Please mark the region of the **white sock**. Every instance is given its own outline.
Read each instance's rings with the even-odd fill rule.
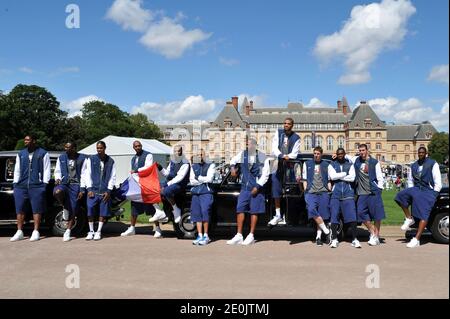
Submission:
[[[198,234],[199,237],[203,237],[203,234],[201,233]]]
[[[94,222],[89,222],[88,225],[89,223],[89,228],[90,232],[94,232]]]
[[[155,232],[160,232],[161,234],[161,230],[159,226],[156,226],[155,228]]]
[[[324,232],[325,235],[328,235],[330,231],[329,230],[325,225],[326,224],[323,223],[319,224],[320,229]]]
[[[281,209],[279,208],[274,209],[276,210],[276,216],[280,218],[281,218]]]
[[[130,229],[133,230],[135,230],[135,226],[131,225],[130,224]]]
[[[179,209],[175,203],[173,206],[174,211],[175,210],[179,210]]]
[[[206,233],[204,233],[204,237],[208,237],[208,234]]]
[[[158,204],[153,204],[153,207],[157,210],[161,210],[160,205]]]
[[[322,234],[322,230],[317,230],[316,239],[320,239]]]
[[[98,232],[100,233],[102,229],[104,222],[99,222],[98,228],[97,231]]]

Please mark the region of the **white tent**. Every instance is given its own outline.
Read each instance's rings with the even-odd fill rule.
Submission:
[[[111,135],[101,139],[106,145],[106,153],[114,159],[116,165],[117,177],[116,183],[117,185],[123,182],[128,176],[131,169],[131,160],[135,153],[132,145],[134,141],[139,140],[141,143],[144,150],[150,152],[153,156],[153,161],[159,163],[164,167],[168,166],[169,157],[173,148],[153,139],[143,139],[131,137],[120,137]],[[97,154],[96,147],[96,143],[94,143],[79,151],[81,153],[89,155]]]

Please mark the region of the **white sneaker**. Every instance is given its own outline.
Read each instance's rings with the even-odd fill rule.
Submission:
[[[178,208],[174,208],[173,213],[174,217],[174,221],[175,223],[179,223],[181,220],[181,209],[177,207]]]
[[[362,247],[358,239],[354,239],[351,244],[352,247],[357,248],[362,248]]]
[[[254,236],[251,232],[250,234],[248,234],[244,241],[243,240],[242,245],[248,246],[249,245],[254,244],[255,241]]]
[[[165,219],[166,217],[166,215],[163,210],[159,209],[157,209],[154,215],[149,220],[149,222],[153,222]]]
[[[14,236],[10,238],[10,242],[14,242],[17,241],[22,240],[24,239],[24,235],[22,230],[17,230]]]
[[[161,238],[162,236],[162,232],[160,228],[158,227],[156,227],[154,233],[153,237],[156,238]]]
[[[405,218],[405,220],[402,226],[401,225],[401,230],[403,231],[407,231],[411,228],[409,227],[415,223],[415,222],[414,218]]]
[[[330,244],[330,247],[333,248],[337,248],[339,245],[339,243],[337,239],[333,239]]]
[[[226,244],[229,245],[233,245],[242,244],[243,242],[243,238],[242,234],[239,233],[235,235],[232,239],[227,241]]]
[[[67,229],[64,234],[63,237],[63,242],[67,242],[71,240],[71,230],[69,229]]]
[[[63,209],[63,219],[64,221],[68,221],[69,219],[69,211],[67,209]]]
[[[95,232],[92,231],[88,232],[88,233],[85,239],[86,240],[93,240],[94,238],[94,233]]]
[[[378,237],[377,236],[373,236],[371,235],[368,242],[368,245],[373,246],[381,245],[380,244],[380,242]]]
[[[130,226],[126,231],[121,233],[122,238],[123,237],[127,236],[131,236],[135,235],[135,228],[134,226]]]
[[[268,223],[268,225],[272,226],[276,226],[279,223],[283,221],[283,217],[282,219],[281,216],[274,216]]]
[[[406,245],[409,248],[415,248],[420,246],[420,241],[418,240],[414,237],[413,237],[410,242]]]
[[[206,245],[210,243],[211,241],[209,237],[210,236],[203,236],[202,240],[201,240],[197,243],[200,245]]]
[[[94,239],[96,241],[101,240],[102,236],[101,238],[101,232],[97,232],[99,231],[95,232],[93,240]]]
[[[40,237],[39,231],[35,230],[32,233],[32,234],[29,240],[32,241],[37,241],[41,238]]]

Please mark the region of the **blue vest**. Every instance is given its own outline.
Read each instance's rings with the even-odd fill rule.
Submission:
[[[307,170],[307,185],[306,192],[309,192],[313,184],[314,173],[315,167],[316,164],[314,160],[309,160],[304,164],[306,164]],[[325,161],[321,160],[320,165],[320,170],[324,187],[327,188],[328,186],[328,167],[329,163]]]
[[[420,175],[418,171],[419,165],[418,161],[414,162],[411,167],[411,172],[414,184],[414,186],[419,188],[422,190],[434,190],[434,181],[433,177],[432,172],[433,167],[436,162],[434,159],[426,158],[424,162],[421,174]],[[431,184],[431,189],[430,187]]]
[[[381,192],[381,189],[377,187],[378,180],[377,180],[375,167],[378,162],[377,160],[371,157],[369,157],[368,164],[369,164],[369,168],[368,172],[369,174],[369,178],[370,188],[373,193]],[[356,174],[355,183],[358,183],[358,178],[360,173],[360,169],[362,164],[360,157],[358,157],[354,163],[355,169]]]
[[[137,171],[140,167],[141,168],[145,166],[145,161],[148,154],[151,154],[145,150],[144,149],[139,157],[137,154],[131,159],[131,168],[133,171]],[[136,162],[136,158],[138,158],[138,161],[136,165]]]
[[[167,177],[167,181],[169,181],[176,177],[177,174],[183,164],[185,164],[182,160],[180,163],[176,163],[172,161],[170,163],[170,169],[169,174]],[[177,183],[184,188],[188,185],[189,181],[189,169],[188,172],[181,182]]]
[[[260,188],[262,187],[257,184],[257,178],[261,177],[262,173],[262,168],[264,164],[259,161],[259,153],[260,152],[256,151],[256,155],[255,162],[249,168],[249,157],[248,150],[244,150],[244,160],[241,166],[241,176],[242,174],[241,183],[241,190],[250,191],[255,187]]]
[[[294,145],[300,139],[299,135],[294,132],[292,132],[290,136],[288,138],[288,149],[289,153],[291,153]],[[279,129],[278,132],[279,141],[278,146],[278,148],[281,152],[283,146],[284,138],[286,135],[284,131],[284,129]],[[280,158],[284,155],[282,154],[280,154],[279,158]],[[285,155],[287,155],[287,154],[283,154]]]
[[[99,194],[107,192],[111,192],[108,189],[108,183],[111,177],[113,165],[114,165],[114,160],[110,156],[106,155],[106,158],[104,162],[104,167],[103,174],[104,175],[100,176],[101,168],[100,164],[101,160],[99,155],[93,155],[90,157],[91,171],[92,187],[87,190],[92,191]]]
[[[207,176],[207,173],[211,163],[204,163],[202,164],[198,163],[194,163],[192,167],[193,170],[195,175],[195,178],[198,178],[200,176]],[[192,187],[191,192],[196,195],[208,194],[212,194],[213,192],[211,186],[211,184],[207,183],[203,183],[203,184],[196,186]]]
[[[68,163],[69,159],[67,155],[67,153],[62,153],[59,158],[61,171],[62,178],[61,183],[64,184],[69,184],[69,176]],[[75,161],[76,161],[76,176],[80,182],[81,179],[81,171],[84,161],[87,158],[82,154],[77,153]]]
[[[47,151],[39,147],[34,150],[32,159],[30,164],[28,148],[22,150],[18,153],[20,164],[20,176],[18,181],[15,187],[22,188],[35,188],[44,186],[43,179],[44,168],[43,167],[43,159],[47,152]]]
[[[334,186],[332,194],[332,198],[344,200],[342,199],[354,198],[355,192],[351,182],[347,182],[342,180],[333,180]],[[344,164],[342,166],[342,171],[341,169],[341,165],[338,161],[334,161],[330,164],[334,168],[337,173],[346,172],[348,175],[353,163],[346,159]]]

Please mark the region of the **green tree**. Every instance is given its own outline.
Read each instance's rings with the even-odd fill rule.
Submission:
[[[436,133],[433,135],[431,140],[428,146],[429,156],[434,159],[439,163],[443,163],[446,158],[448,158],[449,150],[449,134],[445,132],[439,132],[441,133]]]
[[[0,97],[0,131],[2,138],[0,142],[0,149],[12,149],[18,145],[18,141],[22,139],[27,134],[32,133],[36,135],[39,145],[50,150],[62,149],[62,143],[65,138],[64,125],[67,114],[59,108],[59,103],[53,94],[52,94],[44,88],[34,85],[25,85],[19,84],[6,96]]]
[[[162,133],[158,126],[148,120],[147,116],[141,113],[136,113],[138,114],[130,115],[129,118],[133,132],[133,136],[140,138],[149,139],[162,139]]]

